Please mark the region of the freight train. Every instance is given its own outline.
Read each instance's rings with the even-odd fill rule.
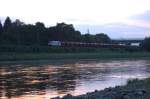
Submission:
[[[130,45],[120,44],[114,44],[100,43],[91,43],[77,42],[71,42],[57,41],[49,41],[48,44],[49,46],[53,46],[68,47],[86,47],[101,48],[138,48],[139,46]]]

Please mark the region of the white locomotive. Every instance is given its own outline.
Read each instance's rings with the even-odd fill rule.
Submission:
[[[61,46],[61,41],[50,41],[49,40],[48,45],[53,46]]]

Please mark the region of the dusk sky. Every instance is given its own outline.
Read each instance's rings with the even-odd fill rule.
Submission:
[[[10,16],[11,19],[19,19],[24,22],[33,24],[38,21],[43,22],[47,25],[45,26],[51,26],[56,25],[56,23],[64,22],[68,24],[73,24],[77,30],[81,31],[81,33],[87,33],[88,28],[91,34],[100,33],[102,32],[107,34],[112,38],[143,38],[146,36],[150,36],[150,0],[0,0],[0,20],[3,22],[6,16]]]

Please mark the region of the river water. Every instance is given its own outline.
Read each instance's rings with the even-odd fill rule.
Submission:
[[[61,60],[61,61],[50,61],[18,62],[4,62],[0,64],[0,99],[49,99],[52,97],[58,96],[62,96],[69,93],[73,95],[77,95],[82,94],[93,91],[96,89],[101,90],[107,87],[113,87],[118,85],[122,85],[126,84],[127,80],[137,78],[141,79],[145,78],[150,77],[150,61],[148,60],[141,59],[137,60],[131,60],[125,59],[123,60],[119,59],[114,59],[112,60],[86,60],[78,61],[80,60],[72,61],[71,60],[65,61]]]

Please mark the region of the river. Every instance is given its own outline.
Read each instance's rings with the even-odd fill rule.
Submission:
[[[131,59],[114,59],[110,60],[77,60],[71,61],[73,60],[68,60],[62,61],[64,60],[56,61],[37,61],[31,62],[33,61],[27,62],[4,62],[0,63],[0,99],[49,99],[52,97],[58,96],[62,96],[69,93],[73,95],[85,94],[86,92],[90,92],[95,90],[96,89],[101,90],[107,87],[113,87],[118,85],[122,85],[126,84],[127,80],[137,78],[141,79],[145,78],[150,77],[150,62],[149,60],[139,59],[135,60]]]

